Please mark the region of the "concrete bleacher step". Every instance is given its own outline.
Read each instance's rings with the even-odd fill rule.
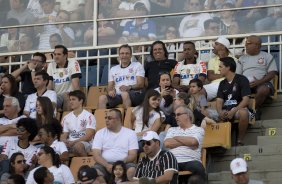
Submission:
[[[257,137],[258,143],[258,145],[271,145],[275,146],[274,145],[276,146],[278,144],[282,144],[282,136],[259,136]]]
[[[264,184],[280,184],[282,180],[282,170],[280,169],[278,170],[274,170],[262,171],[254,170],[249,172],[250,178],[256,180],[260,180],[264,182]],[[214,173],[210,173],[208,176],[209,182],[207,183],[212,184],[234,184],[234,181],[232,180],[230,171],[221,171],[223,172]]]
[[[282,128],[266,128],[264,134],[264,136],[282,136]]]
[[[256,121],[256,124],[258,124],[254,126],[262,126],[264,128],[274,128],[272,127],[277,128],[282,128],[282,119],[270,119],[272,120],[268,120]]]

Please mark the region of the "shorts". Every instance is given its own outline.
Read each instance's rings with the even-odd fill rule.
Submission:
[[[80,141],[80,144],[81,142],[84,146],[86,153],[89,153],[91,150],[92,145],[88,142],[84,141]],[[74,150],[73,148],[69,148],[69,152],[72,152],[73,154]]]
[[[270,90],[269,96],[273,96],[274,94],[274,90],[275,92],[274,87],[272,82],[267,82],[265,83],[255,87],[251,88],[251,92],[254,93],[256,93],[258,87],[262,86],[263,85],[267,86]]]
[[[128,92],[129,94],[130,99],[132,104],[132,108],[133,107],[137,106],[141,104],[144,98],[144,93],[140,92],[132,91],[132,90]],[[121,95],[117,95],[114,97],[110,97],[112,96],[107,95],[108,102],[107,104],[107,108],[113,108],[117,106],[118,105],[123,103]]]

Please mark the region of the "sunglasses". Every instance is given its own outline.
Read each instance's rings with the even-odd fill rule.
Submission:
[[[15,163],[20,164],[25,164],[26,162],[26,160],[19,160]]]
[[[183,115],[188,113],[176,113],[175,116],[177,117]]]
[[[17,132],[21,132],[21,133],[26,131],[27,130],[23,127],[18,127],[17,130]]]
[[[151,146],[152,142],[150,141],[142,141],[141,143],[142,147],[146,146],[144,145]]]

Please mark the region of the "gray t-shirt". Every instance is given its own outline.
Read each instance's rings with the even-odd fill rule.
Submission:
[[[277,67],[274,59],[272,55],[268,53],[261,51],[258,55],[254,56],[251,56],[247,54],[240,57],[239,59],[239,63],[241,63],[236,67],[240,67],[239,73],[240,73],[247,77],[251,83],[254,79],[254,77],[259,80],[263,78],[268,72],[273,71],[277,71]]]

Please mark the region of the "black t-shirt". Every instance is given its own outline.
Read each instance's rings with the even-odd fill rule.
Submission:
[[[235,74],[233,81],[230,84],[225,78],[224,80],[220,82],[217,94],[217,98],[219,98],[223,99],[224,103],[223,105],[223,109],[229,110],[233,108],[234,107],[238,106],[238,105],[242,100],[244,96],[247,96],[251,95],[251,90],[250,88],[248,79],[244,76],[243,75]]]
[[[159,76],[160,74],[165,72],[170,73],[174,68],[177,63],[177,61],[176,60],[169,59],[162,61],[152,61],[146,64],[145,67],[145,76],[148,80],[148,89],[154,88],[153,89],[158,87],[159,85]]]
[[[23,83],[22,86],[22,93],[26,95],[28,95],[36,92],[36,90],[32,81],[31,71],[29,70],[27,70],[25,71],[20,74],[22,83]]]

